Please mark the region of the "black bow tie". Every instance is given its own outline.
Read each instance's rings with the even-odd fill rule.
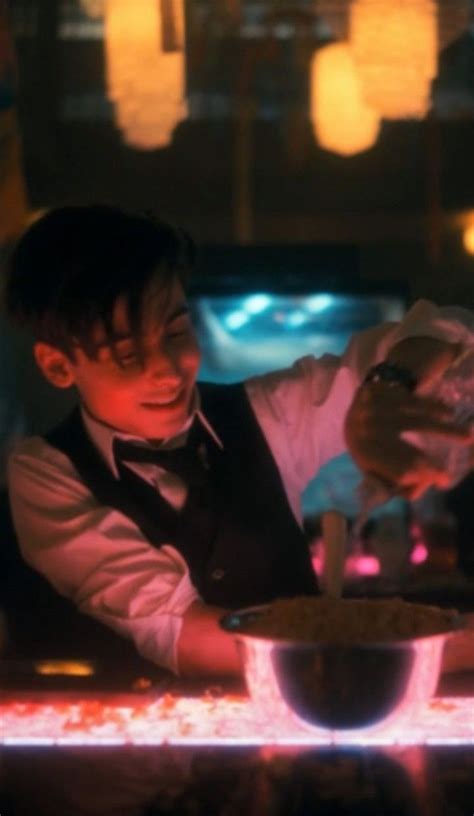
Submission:
[[[203,484],[207,478],[207,469],[202,459],[206,451],[202,451],[202,444],[188,444],[183,447],[169,450],[157,449],[142,446],[136,443],[115,438],[113,445],[114,456],[118,465],[125,462],[140,462],[151,463],[177,475],[188,485],[194,485]]]

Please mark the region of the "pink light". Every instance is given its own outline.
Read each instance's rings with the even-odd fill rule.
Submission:
[[[410,554],[410,562],[415,565],[421,564],[427,560],[428,556],[428,550],[426,546],[423,542],[419,540],[415,544]]]
[[[78,700],[74,702],[4,702],[0,707],[0,720],[2,724],[0,743],[6,746],[21,745],[37,746],[144,745],[222,745],[329,745],[333,744],[354,745],[474,745],[473,698],[433,698],[421,710],[415,722],[406,723],[401,731],[388,728],[372,735],[358,730],[340,737],[332,731],[324,735],[307,733],[290,729],[278,729],[273,722],[259,720],[250,700],[242,696],[213,697],[208,694],[198,698],[175,697],[166,694],[159,700],[120,705],[98,700]]]
[[[312,556],[312,565],[314,570],[319,577],[323,574],[324,564],[324,560],[322,554],[318,552]]]
[[[364,553],[359,551],[345,557],[344,573],[345,577],[373,576],[380,574],[380,566],[379,559],[374,555]],[[324,573],[324,549],[321,541],[319,541],[313,546],[312,561],[313,569],[320,578]]]
[[[345,570],[345,575],[358,576],[372,576],[380,574],[380,566],[379,559],[373,555],[360,553],[350,556],[346,559]]]

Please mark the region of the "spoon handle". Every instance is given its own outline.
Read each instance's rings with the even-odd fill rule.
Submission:
[[[324,563],[322,579],[323,596],[337,599],[341,598],[342,592],[344,569],[348,531],[347,520],[344,515],[337,511],[331,510],[323,513],[321,517],[323,544],[324,542]]]

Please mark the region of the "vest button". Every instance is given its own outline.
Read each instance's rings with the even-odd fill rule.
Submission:
[[[215,568],[217,569],[214,569],[211,575],[212,579],[216,581],[220,581],[225,576],[225,572],[224,570],[220,568]]]

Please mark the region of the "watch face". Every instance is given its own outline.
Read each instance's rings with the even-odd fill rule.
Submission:
[[[411,391],[415,390],[417,383],[415,376],[408,370],[392,363],[382,362],[371,368],[367,374],[364,382],[368,383],[373,382],[386,382],[387,384],[400,385]]]

